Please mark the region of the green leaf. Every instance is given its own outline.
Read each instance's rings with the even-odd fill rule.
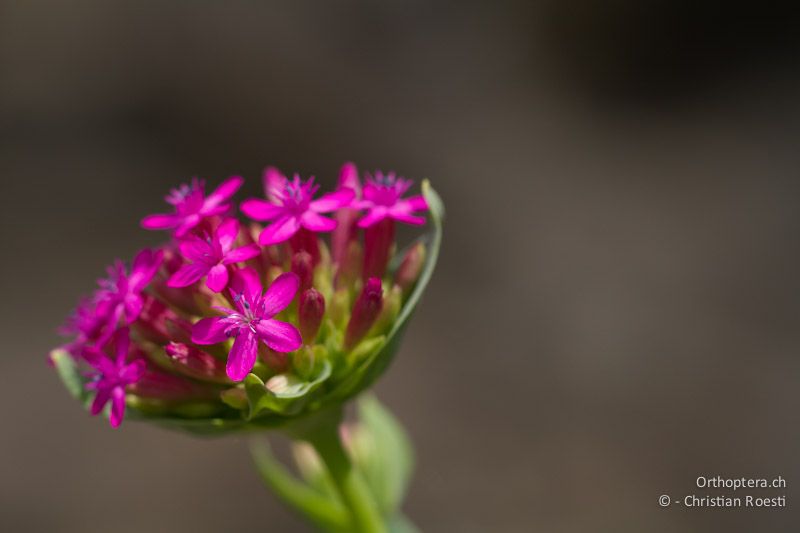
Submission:
[[[293,374],[280,374],[272,377],[266,383],[254,374],[249,374],[244,381],[245,390],[250,408],[249,413],[249,419],[253,419],[263,414],[276,413],[286,416],[298,414],[306,404],[311,395],[331,374],[331,364],[326,360],[321,362],[315,378],[310,381],[306,381]]]
[[[358,399],[359,423],[353,435],[351,450],[354,462],[363,474],[384,516],[394,516],[402,503],[413,469],[413,452],[409,439],[401,425],[388,410],[384,408],[374,396],[368,395]]]

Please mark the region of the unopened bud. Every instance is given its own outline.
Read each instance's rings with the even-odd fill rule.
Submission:
[[[370,331],[370,335],[384,334],[388,333],[398,316],[402,306],[402,292],[399,286],[393,286],[387,293],[384,299],[381,311]]]
[[[187,402],[201,400],[211,400],[218,397],[218,388],[209,384],[203,384],[191,381],[181,377],[152,369],[148,369],[139,381],[130,385],[128,390],[134,394],[143,398],[159,399],[170,402]]]
[[[313,265],[316,265],[320,260],[321,254],[320,256],[319,240],[316,233],[313,232],[304,228],[300,228],[289,240],[290,245],[292,252],[296,254],[301,251],[304,251],[311,255]]]
[[[301,294],[299,306],[299,327],[304,344],[309,345],[313,345],[318,333],[325,311],[325,300],[322,294],[313,288],[309,288]]]
[[[277,373],[281,373],[287,371],[289,367],[288,353],[277,352],[261,344],[259,347],[259,355],[264,363],[266,364],[270,372]]]
[[[313,273],[313,267],[312,256],[307,252],[301,251],[294,254],[291,261],[291,271],[297,275],[300,281],[299,291],[300,293],[312,287]]]
[[[167,307],[159,300],[150,295],[143,295],[143,305],[138,319],[132,326],[140,336],[149,341],[162,344],[169,341],[170,335],[167,326],[167,320],[177,318],[176,313]]]
[[[377,277],[373,277],[368,280],[359,296],[355,302],[345,335],[344,346],[345,350],[350,350],[364,337],[371,327],[380,313],[382,308],[383,301],[381,281]]]
[[[171,342],[165,346],[165,351],[169,358],[175,371],[198,380],[227,383],[229,381],[226,375],[225,364],[210,354],[203,351],[194,346],[182,343]]]
[[[406,253],[401,264],[395,273],[394,282],[401,289],[404,294],[408,293],[413,287],[418,279],[425,261],[426,252],[424,244],[418,243],[410,248]]]

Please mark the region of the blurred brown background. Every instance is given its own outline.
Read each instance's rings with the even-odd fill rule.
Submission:
[[[59,340],[54,330],[108,262],[162,238],[137,227],[142,215],[162,209],[166,189],[197,174],[215,183],[234,173],[249,178],[239,198],[258,193],[261,169],[269,163],[332,183],[343,160],[432,180],[449,208],[441,265],[395,363],[376,391],[406,425],[416,443],[418,466],[405,510],[425,532],[589,532],[798,531],[798,416],[800,264],[800,75],[797,21],[788,4],[636,1],[436,2],[385,0],[339,2],[2,0],[0,4],[0,178],[2,185],[2,429],[0,433],[0,527],[3,531],[132,532],[306,531],[305,524],[278,505],[255,477],[242,439],[201,440],[132,422],[115,431],[71,402],[44,357]],[[697,475],[786,477],[787,510],[659,509],[658,495],[714,494],[693,488]]]

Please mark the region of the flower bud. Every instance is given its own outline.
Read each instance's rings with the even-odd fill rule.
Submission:
[[[184,378],[154,369],[149,367],[139,381],[130,385],[129,389],[133,394],[145,398],[158,399],[170,402],[187,402],[201,400],[211,400],[218,397],[217,388],[210,385],[190,381]]]
[[[287,353],[278,352],[269,348],[262,344],[260,344],[258,348],[258,352],[261,359],[267,366],[271,372],[278,373],[286,372],[289,367],[289,362]]]
[[[184,343],[171,342],[165,346],[165,351],[169,358],[175,371],[192,378],[205,381],[220,382],[229,382],[226,373],[224,363],[211,355],[195,347]]]
[[[369,332],[371,336],[383,334],[388,332],[398,317],[402,304],[402,292],[399,286],[393,286],[387,293],[383,299],[383,305],[378,317]]]
[[[311,288],[304,291],[300,297],[299,310],[299,327],[304,344],[309,345],[313,345],[320,327],[325,311],[325,300],[322,294],[316,290]]]
[[[406,253],[394,277],[394,283],[406,294],[413,288],[419,276],[425,261],[425,246],[421,243],[417,243],[410,248]]]
[[[381,279],[386,271],[395,237],[395,224],[392,218],[385,218],[379,222],[365,229],[364,236],[365,249],[364,254],[364,266],[362,272],[362,278],[366,281],[373,277]]]
[[[177,316],[173,318],[167,318],[165,321],[165,326],[170,338],[177,342],[184,343],[191,343],[191,335],[192,323],[183,318]]]
[[[143,305],[138,320],[134,322],[133,327],[140,336],[149,341],[162,344],[169,341],[171,337],[168,325],[169,321],[177,319],[178,315],[159,300],[150,295],[145,294],[143,297]]]
[[[371,327],[380,313],[382,308],[383,301],[381,281],[377,277],[373,277],[368,280],[359,296],[355,302],[345,335],[344,346],[345,350],[350,350],[364,337]]]
[[[320,260],[319,239],[315,233],[304,228],[300,228],[289,240],[290,245],[293,253],[304,251],[311,255],[313,265],[316,265]]]
[[[312,287],[313,269],[312,256],[307,252],[301,251],[293,254],[291,261],[291,271],[299,277],[300,281],[299,294]]]

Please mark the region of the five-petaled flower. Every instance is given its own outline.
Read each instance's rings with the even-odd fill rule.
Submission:
[[[118,260],[108,269],[109,279],[98,280],[100,287],[95,296],[96,302],[95,313],[104,319],[106,328],[97,341],[101,344],[108,340],[122,318],[127,326],[138,318],[143,306],[142,292],[149,283],[161,265],[163,254],[161,250],[154,252],[149,249],[144,249],[137,254],[133,261],[130,274],[126,274],[124,263]]]
[[[243,201],[240,208],[247,216],[260,221],[274,221],[260,233],[259,243],[265,246],[277,244],[288,240],[303,228],[313,232],[328,232],[336,228],[337,222],[320,214],[334,211],[349,205],[354,198],[354,190],[347,188],[341,188],[335,192],[326,194],[314,201],[313,197],[320,186],[314,184],[314,177],[303,182],[297,173],[290,181],[276,169],[269,166],[264,173],[264,184],[267,200],[253,198]]]
[[[214,307],[225,316],[201,319],[192,327],[192,342],[201,345],[208,345],[222,342],[231,337],[235,338],[228,356],[226,371],[229,378],[235,381],[241,381],[253,369],[258,353],[258,341],[262,341],[270,348],[278,352],[291,352],[298,349],[302,343],[301,335],[295,325],[272,318],[291,303],[299,286],[299,279],[294,273],[288,272],[277,277],[262,296],[261,280],[255,275],[248,275],[249,270],[245,269],[237,272],[231,292],[236,306],[236,310],[223,307]]]
[[[412,225],[421,225],[425,223],[424,217],[413,214],[417,211],[423,211],[427,209],[427,203],[422,195],[418,195],[407,198],[401,198],[412,185],[413,181],[398,177],[392,172],[385,174],[377,170],[374,175],[367,178],[362,193],[362,199],[352,203],[354,207],[368,211],[358,222],[359,227],[366,228],[388,218]]]
[[[172,287],[186,287],[207,276],[206,285],[213,291],[219,293],[228,285],[229,277],[229,265],[251,259],[259,255],[261,251],[258,245],[251,244],[236,248],[233,248],[239,232],[239,222],[235,219],[225,219],[212,234],[204,239],[194,235],[189,235],[178,244],[182,256],[187,260],[193,262],[185,264],[170,277],[167,284]]]
[[[225,181],[209,195],[205,196],[204,181],[194,178],[190,184],[184,184],[171,190],[170,194],[165,197],[166,202],[174,206],[175,212],[168,214],[153,214],[142,219],[141,226],[146,229],[156,230],[165,229],[174,229],[174,235],[180,238],[199,225],[206,218],[227,213],[231,208],[231,204],[227,202],[243,184],[243,178],[235,176]]]
[[[108,402],[111,401],[110,422],[112,427],[118,427],[122,421],[125,409],[125,387],[139,381],[145,372],[146,362],[140,357],[128,363],[130,340],[128,328],[120,328],[114,334],[111,340],[110,345],[114,353],[113,359],[101,350],[93,346],[88,346],[83,349],[83,357],[94,369],[86,386],[90,390],[94,390],[96,394],[90,408],[92,416],[100,413]]]

